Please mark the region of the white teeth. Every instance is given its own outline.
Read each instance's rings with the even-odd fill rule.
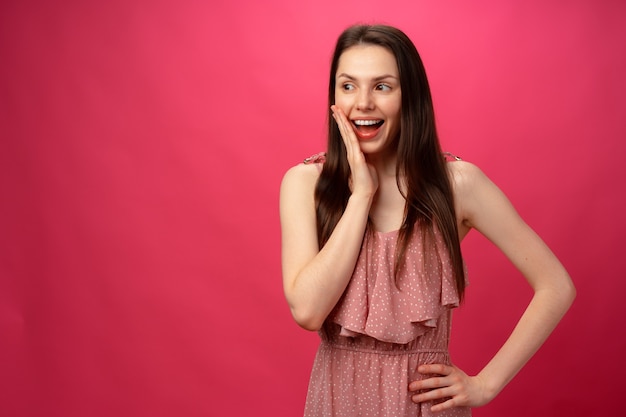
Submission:
[[[382,120],[354,120],[354,124],[364,126],[368,126],[377,124]]]

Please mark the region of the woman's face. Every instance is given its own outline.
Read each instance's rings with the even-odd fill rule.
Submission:
[[[400,129],[401,109],[401,92],[399,75],[395,57],[390,51],[380,46],[364,44],[351,47],[345,50],[340,57],[336,75],[335,104],[341,108],[351,123],[362,150],[365,154],[374,154],[389,150],[390,146],[395,146]]]

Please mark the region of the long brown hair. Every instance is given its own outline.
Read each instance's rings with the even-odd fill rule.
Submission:
[[[465,285],[464,269],[460,246],[451,184],[436,130],[433,103],[423,63],[413,43],[401,30],[385,25],[357,25],[348,28],[338,38],[331,63],[328,96],[328,143],[326,159],[315,190],[319,246],[324,246],[345,210],[350,193],[349,184],[350,171],[345,148],[336,123],[332,123],[330,107],[335,101],[336,73],[340,56],[349,47],[361,44],[369,44],[384,47],[395,56],[400,78],[401,93],[401,124],[397,147],[397,169],[396,176],[400,190],[404,189],[400,182],[402,178],[406,187],[406,203],[404,220],[399,232],[399,244],[396,253],[396,272],[404,257],[410,237],[416,225],[432,235],[434,226],[440,231],[449,253],[459,295],[463,296]]]

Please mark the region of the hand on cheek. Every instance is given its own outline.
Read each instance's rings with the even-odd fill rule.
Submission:
[[[353,129],[352,124],[348,119],[343,111],[338,106],[334,105],[330,107],[333,112],[333,117],[337,124],[346,149],[347,158],[351,172],[351,189],[353,194],[362,192],[366,195],[373,196],[378,188],[378,177],[375,168],[366,162],[366,160]]]

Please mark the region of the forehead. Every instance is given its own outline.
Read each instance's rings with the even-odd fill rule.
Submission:
[[[395,57],[389,50],[381,46],[366,44],[362,44],[347,48],[341,55],[338,62],[337,75],[343,73],[355,77],[363,78],[380,76],[382,73],[398,77],[398,70]]]

